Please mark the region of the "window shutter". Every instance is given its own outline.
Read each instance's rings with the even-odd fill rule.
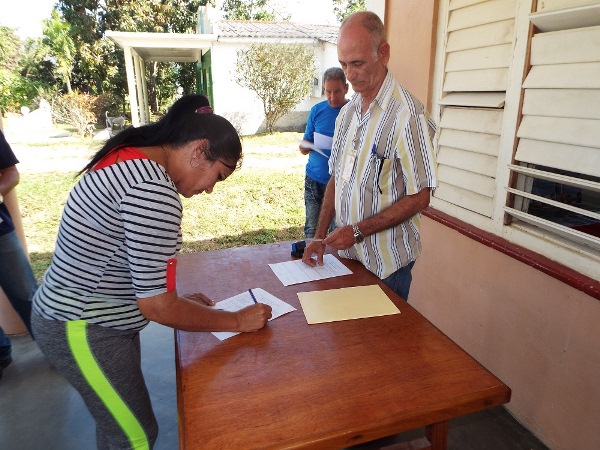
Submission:
[[[600,26],[575,27],[590,22],[590,11],[596,11],[595,21],[600,23],[600,2],[590,5],[533,13],[531,19],[534,24],[539,23],[542,29],[556,29],[559,23],[565,29],[536,33],[532,38],[530,59],[531,67],[524,83],[523,116],[517,133],[518,141],[514,164],[509,167],[515,175],[516,183],[507,190],[515,199],[505,210],[511,217],[590,247],[600,249],[600,151]],[[553,0],[559,4],[564,0]]]
[[[491,218],[496,191],[495,182],[503,112],[512,53],[516,6],[516,0],[451,0],[449,4],[446,32],[445,62],[442,98],[438,102],[441,106],[438,146],[438,172],[440,183],[434,194],[436,200],[446,202]]]

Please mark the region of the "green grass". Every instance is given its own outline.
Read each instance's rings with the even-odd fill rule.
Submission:
[[[217,184],[212,194],[204,194],[188,199],[182,198],[184,213],[182,228],[184,242],[182,252],[194,252],[301,239],[303,235],[304,213],[303,187],[305,158],[298,153],[297,139],[302,135],[298,133],[276,133],[271,135],[258,135],[244,138],[244,162],[242,168],[223,182]],[[22,172],[18,195],[27,242],[34,272],[39,280],[50,263],[63,206],[70,190],[76,181],[74,172],[52,172],[44,173]],[[71,151],[89,153],[90,142],[82,142]]]
[[[22,174],[18,192],[19,201],[23,224],[32,265],[36,277],[40,278],[50,262],[54,248],[58,226],[63,206],[69,192],[75,181],[75,173],[54,173]]]

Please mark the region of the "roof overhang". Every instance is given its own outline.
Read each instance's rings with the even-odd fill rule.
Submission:
[[[137,53],[140,57],[146,61],[171,62],[193,62],[200,61],[202,54],[210,50],[213,42],[217,40],[217,36],[213,34],[190,34],[127,32],[107,31],[105,36],[112,40],[118,45],[123,48],[129,47]]]

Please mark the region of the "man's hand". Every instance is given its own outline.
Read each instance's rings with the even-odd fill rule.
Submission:
[[[301,146],[299,146],[299,151],[300,149],[301,154],[306,155],[308,155],[311,151],[311,149],[310,148],[306,148]]]
[[[323,256],[327,245],[329,245],[337,250],[344,250],[352,247],[355,243],[354,232],[352,226],[348,225],[343,227],[337,228],[324,239],[320,239],[312,240],[309,245],[305,248],[302,260],[304,263],[312,267],[319,265],[323,265]],[[312,257],[313,253],[317,255],[316,259]]]
[[[326,244],[325,246],[324,241],[320,239],[316,239],[311,241],[306,247],[303,254],[302,261],[306,264],[314,268],[317,264],[323,266],[323,257],[325,250]],[[317,255],[316,259],[312,258],[313,253]]]
[[[343,250],[347,249],[351,247],[356,243],[353,229],[351,225],[348,225],[343,227],[337,228],[323,240],[322,244],[329,245],[338,250]]]

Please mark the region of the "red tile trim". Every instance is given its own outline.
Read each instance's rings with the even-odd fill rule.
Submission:
[[[468,237],[484,245],[490,247],[538,270],[570,286],[587,294],[596,299],[600,300],[600,282],[528,249],[512,243],[500,237],[473,226],[447,214],[430,207],[423,211],[424,216],[455,230]]]

